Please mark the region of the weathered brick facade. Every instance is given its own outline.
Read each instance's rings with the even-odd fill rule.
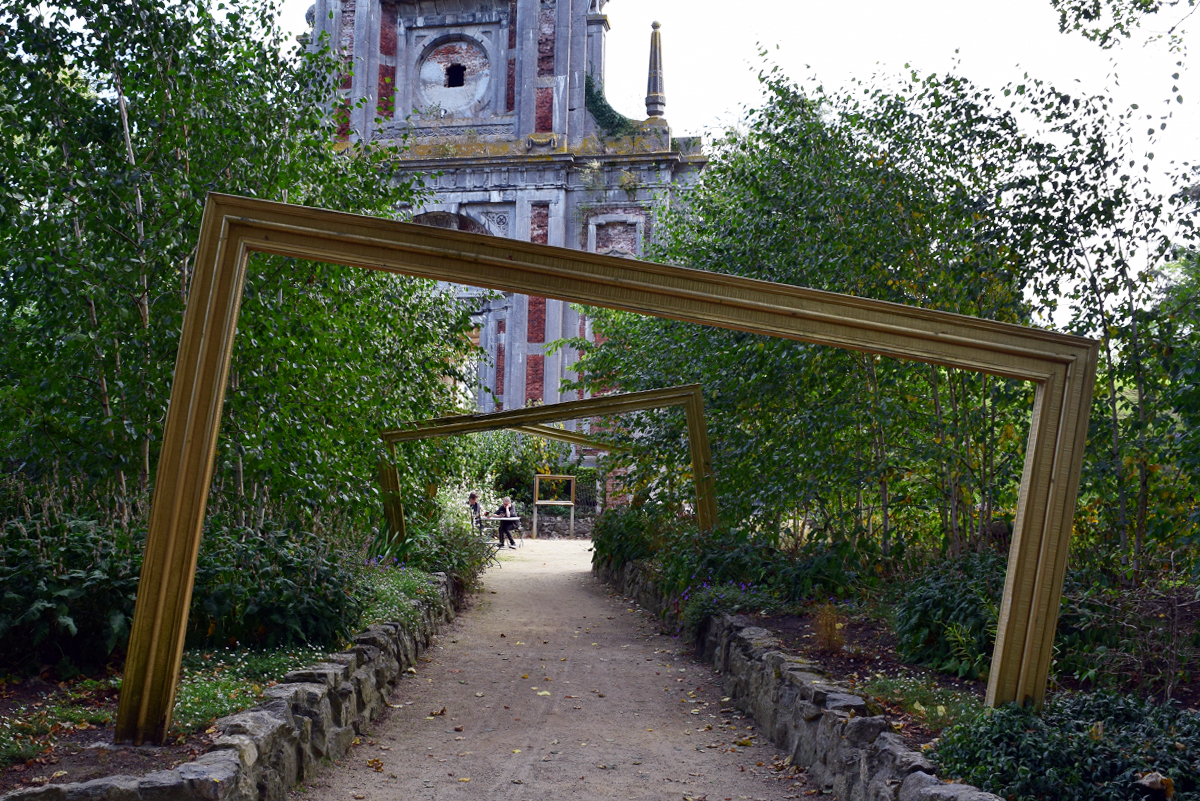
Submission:
[[[336,112],[342,138],[408,142],[406,169],[421,176],[431,195],[413,218],[427,224],[633,258],[639,257],[652,234],[657,205],[671,202],[677,188],[692,183],[705,162],[696,139],[674,139],[663,117],[662,62],[652,53],[646,120],[630,120],[629,132],[616,138],[601,128],[593,114],[607,105],[601,95],[587,96],[584,77],[590,74],[601,87],[605,73],[606,0],[317,0],[310,19],[320,33],[326,33],[354,67],[344,78],[345,105]],[[478,365],[477,405],[483,411],[576,399],[578,391],[562,392],[561,382],[576,379],[577,349],[552,349],[552,343],[568,337],[592,338],[591,322],[564,301],[509,293],[501,298],[462,288],[459,295],[478,298],[480,347],[488,354]],[[635,109],[642,98],[624,98],[616,106]]]
[[[544,401],[544,365],[545,357],[540,354],[529,354],[526,358],[526,379],[525,400],[527,405],[533,401]]]

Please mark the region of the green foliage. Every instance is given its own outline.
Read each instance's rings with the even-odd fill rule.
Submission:
[[[903,584],[894,607],[893,627],[897,637],[898,651],[904,659],[931,666],[944,672],[975,678],[986,676],[994,643],[999,610],[998,603],[1005,579],[1005,559],[995,552],[971,553],[960,559],[935,563],[914,579]]]
[[[76,665],[102,665],[111,653],[124,647],[128,634],[141,565],[145,534],[103,527],[93,521],[56,513],[51,516],[7,521],[2,527],[3,539],[0,549],[0,661],[12,670],[58,663],[61,673],[71,673]]]
[[[766,591],[753,587],[731,582],[723,585],[703,586],[683,596],[683,609],[680,622],[684,638],[694,639],[700,628],[708,618],[722,614],[733,614],[747,612],[761,612],[768,613],[780,611],[780,604],[778,598]]]
[[[1110,49],[1133,34],[1147,17],[1158,14],[1165,9],[1178,9],[1177,21],[1166,32],[1174,49],[1182,49],[1184,31],[1179,27],[1192,13],[1185,9],[1194,9],[1196,0],[1051,0],[1051,6],[1060,13],[1059,32],[1076,31],[1105,49]]]
[[[1032,801],[1051,798],[1066,801],[1135,801],[1146,796],[1134,783],[1144,773],[1155,771],[1173,780],[1177,799],[1192,799],[1200,788],[1200,768],[1194,758],[1200,751],[1200,714],[1171,705],[1158,705],[1147,699],[1116,695],[1065,694],[1050,699],[1041,715],[1010,705],[945,731],[935,754],[942,770],[951,776],[1014,801]]]
[[[386,543],[377,540],[372,549],[372,561],[381,567],[407,567],[428,573],[443,572],[460,588],[473,588],[479,577],[494,557],[494,550],[488,538],[481,536],[472,523],[466,501],[469,491],[465,486],[441,487],[435,498],[428,503],[424,512],[407,516],[407,538],[402,541]]]
[[[1094,572],[1067,574],[1056,640],[1056,672],[1085,684],[1101,688],[1142,691],[1170,700],[1179,684],[1192,680],[1200,663],[1200,589],[1181,581],[1177,571],[1166,571],[1158,575],[1146,575],[1138,585],[1124,586]]]
[[[125,529],[71,516],[50,506],[46,514],[4,522],[0,560],[0,661],[16,671],[36,670],[43,665],[55,665],[59,676],[66,679],[82,668],[94,668],[125,651],[145,542],[145,527]],[[327,541],[311,532],[220,528],[206,533],[201,546],[189,620],[188,641],[194,644],[276,645],[298,643],[336,645],[357,627],[363,610],[362,589],[355,578],[354,557],[329,545]]]
[[[744,530],[725,530],[703,535],[661,506],[648,504],[640,507],[624,507],[605,510],[595,521],[592,535],[593,563],[619,570],[629,562],[641,562],[654,571],[659,589],[669,599],[687,637],[693,636],[707,616],[724,612],[747,611],[778,611],[817,594],[841,595],[854,590],[860,579],[850,566],[853,558],[850,548],[813,543],[792,553],[783,552]]]
[[[612,108],[605,97],[603,86],[598,83],[592,74],[588,73],[585,77],[585,104],[586,108],[596,122],[597,126],[610,138],[618,138],[630,135],[638,131],[635,123]]]
[[[1130,152],[1131,130],[1143,116],[1102,96],[1075,96],[1033,78],[992,93],[955,73],[878,78],[835,93],[813,83],[797,85],[773,69],[760,76],[768,100],[749,114],[745,127],[719,140],[697,188],[663,218],[652,258],[693,267],[1023,324],[1062,320],[1069,331],[1101,339],[1101,359],[1076,527],[1079,559],[1131,577],[1195,536],[1199,488],[1180,448],[1191,442],[1189,383],[1196,304],[1155,293],[1159,271],[1174,254],[1195,249],[1195,192],[1163,196],[1142,175],[1150,160]],[[1004,545],[1020,484],[1032,394],[1028,384],[688,324],[600,310],[592,316],[602,343],[570,342],[584,353],[580,367],[586,389],[635,391],[687,382],[704,386],[718,501],[724,524],[780,533],[788,526],[801,537],[852,543],[861,553],[875,553],[884,573],[904,564],[908,550],[963,552]],[[690,502],[688,443],[681,413],[660,411],[632,415],[611,433],[630,450],[616,459],[634,498],[655,498],[680,511]],[[965,661],[977,661],[961,637]]]
[[[761,78],[769,101],[751,113],[747,128],[720,141],[697,189],[664,222],[655,258],[698,268],[1018,322],[1029,318],[1018,267],[1039,258],[997,207],[1006,179],[1001,173],[1024,141],[1012,117],[980,108],[976,88],[959,78],[916,78],[893,95],[870,87],[843,96],[801,89],[774,72]],[[953,371],[907,365],[811,345],[600,310],[593,321],[606,338],[602,345],[572,342],[584,352],[582,370],[590,389],[640,390],[694,381],[704,386],[720,512],[728,525],[756,524],[778,531],[784,519],[800,517],[817,538],[860,541],[868,531],[888,556],[901,552],[908,538],[951,536],[966,541],[979,529],[979,519],[1012,502],[1027,421],[1015,410],[1029,399],[1025,387]],[[673,410],[632,415],[623,437],[632,487],[679,505],[689,502],[689,456],[683,416]],[[956,503],[964,493],[978,495],[979,504]]]
[[[275,25],[273,0],[173,0],[151,4],[117,0],[73,0],[48,6],[0,0],[0,67],[6,76],[0,110],[0,337],[0,439],[9,468],[35,478],[59,471],[103,488],[122,524],[143,511],[148,501],[205,196],[213,190],[389,217],[419,198],[417,189],[400,175],[396,148],[349,142],[338,87],[345,66],[325,41],[299,48]],[[345,512],[343,537],[365,529],[378,501],[372,480],[379,447],[374,431],[399,420],[428,418],[457,408],[456,380],[470,351],[467,312],[432,282],[271,257],[251,259],[231,368],[212,499],[231,513],[230,525],[262,526],[265,513],[285,524],[321,530],[322,506]]]
[[[315,647],[294,646],[261,651],[242,648],[196,649],[185,651],[173,715],[172,733],[185,735],[205,728],[218,718],[252,706],[262,700],[264,687],[278,680],[287,672],[322,660],[329,652]]]
[[[629,563],[646,560],[655,557],[659,550],[657,546],[658,533],[667,523],[659,517],[660,510],[654,508],[634,507],[619,507],[605,510],[595,521],[592,534],[593,563],[619,570]]]
[[[363,616],[363,624],[368,625],[386,622],[400,622],[415,628],[421,616],[419,607],[443,612],[445,602],[439,590],[440,583],[427,572],[396,563],[389,565],[373,560],[364,569],[363,579],[369,590],[370,602]]]
[[[363,610],[362,590],[358,587],[352,555],[332,547],[312,532],[270,530],[258,532],[246,529],[221,529],[208,533],[202,542],[197,568],[195,598],[189,617],[189,642],[195,645],[230,643],[267,646],[301,643],[336,645],[356,632]]]

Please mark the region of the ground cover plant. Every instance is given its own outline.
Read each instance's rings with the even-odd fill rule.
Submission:
[[[1185,801],[1200,795],[1200,768],[1195,759],[1200,750],[1200,713],[1134,696],[1099,694],[1064,694],[1050,699],[1041,715],[1012,706],[989,712],[946,732],[935,750],[940,765],[948,774],[1002,796],[1023,801],[1052,798],[1105,801],[1144,799],[1148,791],[1136,782],[1147,774],[1156,773],[1171,780],[1175,798]]]

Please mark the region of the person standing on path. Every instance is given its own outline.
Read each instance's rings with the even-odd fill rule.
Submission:
[[[496,517],[501,518],[498,529],[499,546],[504,548],[504,542],[506,535],[509,542],[509,547],[515,549],[516,545],[512,535],[512,531],[518,524],[517,516],[514,508],[512,504],[511,498],[505,497],[502,501],[501,505],[495,513]]]

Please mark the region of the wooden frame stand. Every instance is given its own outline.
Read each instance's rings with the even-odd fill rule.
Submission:
[[[570,510],[569,536],[573,538],[574,534],[575,502],[575,476],[550,474],[534,474],[532,538],[538,539],[538,506],[568,506]],[[541,480],[553,481],[566,480],[570,482],[570,501],[547,500],[542,502],[539,496]]]
[[[155,481],[147,540],[122,687],[115,734],[117,742],[163,741],[169,728],[242,291],[250,253],[261,252],[353,266],[551,298],[970,370],[1034,383],[1036,391],[987,697],[990,706],[1012,701],[1040,704],[1044,694],[1068,553],[1098,355],[1098,343],[1088,339],[946,313],[714,273],[249,198],[211,194],[202,221]],[[698,511],[701,520],[715,511],[709,486],[703,486]],[[706,470],[696,472],[697,481],[709,481]]]

